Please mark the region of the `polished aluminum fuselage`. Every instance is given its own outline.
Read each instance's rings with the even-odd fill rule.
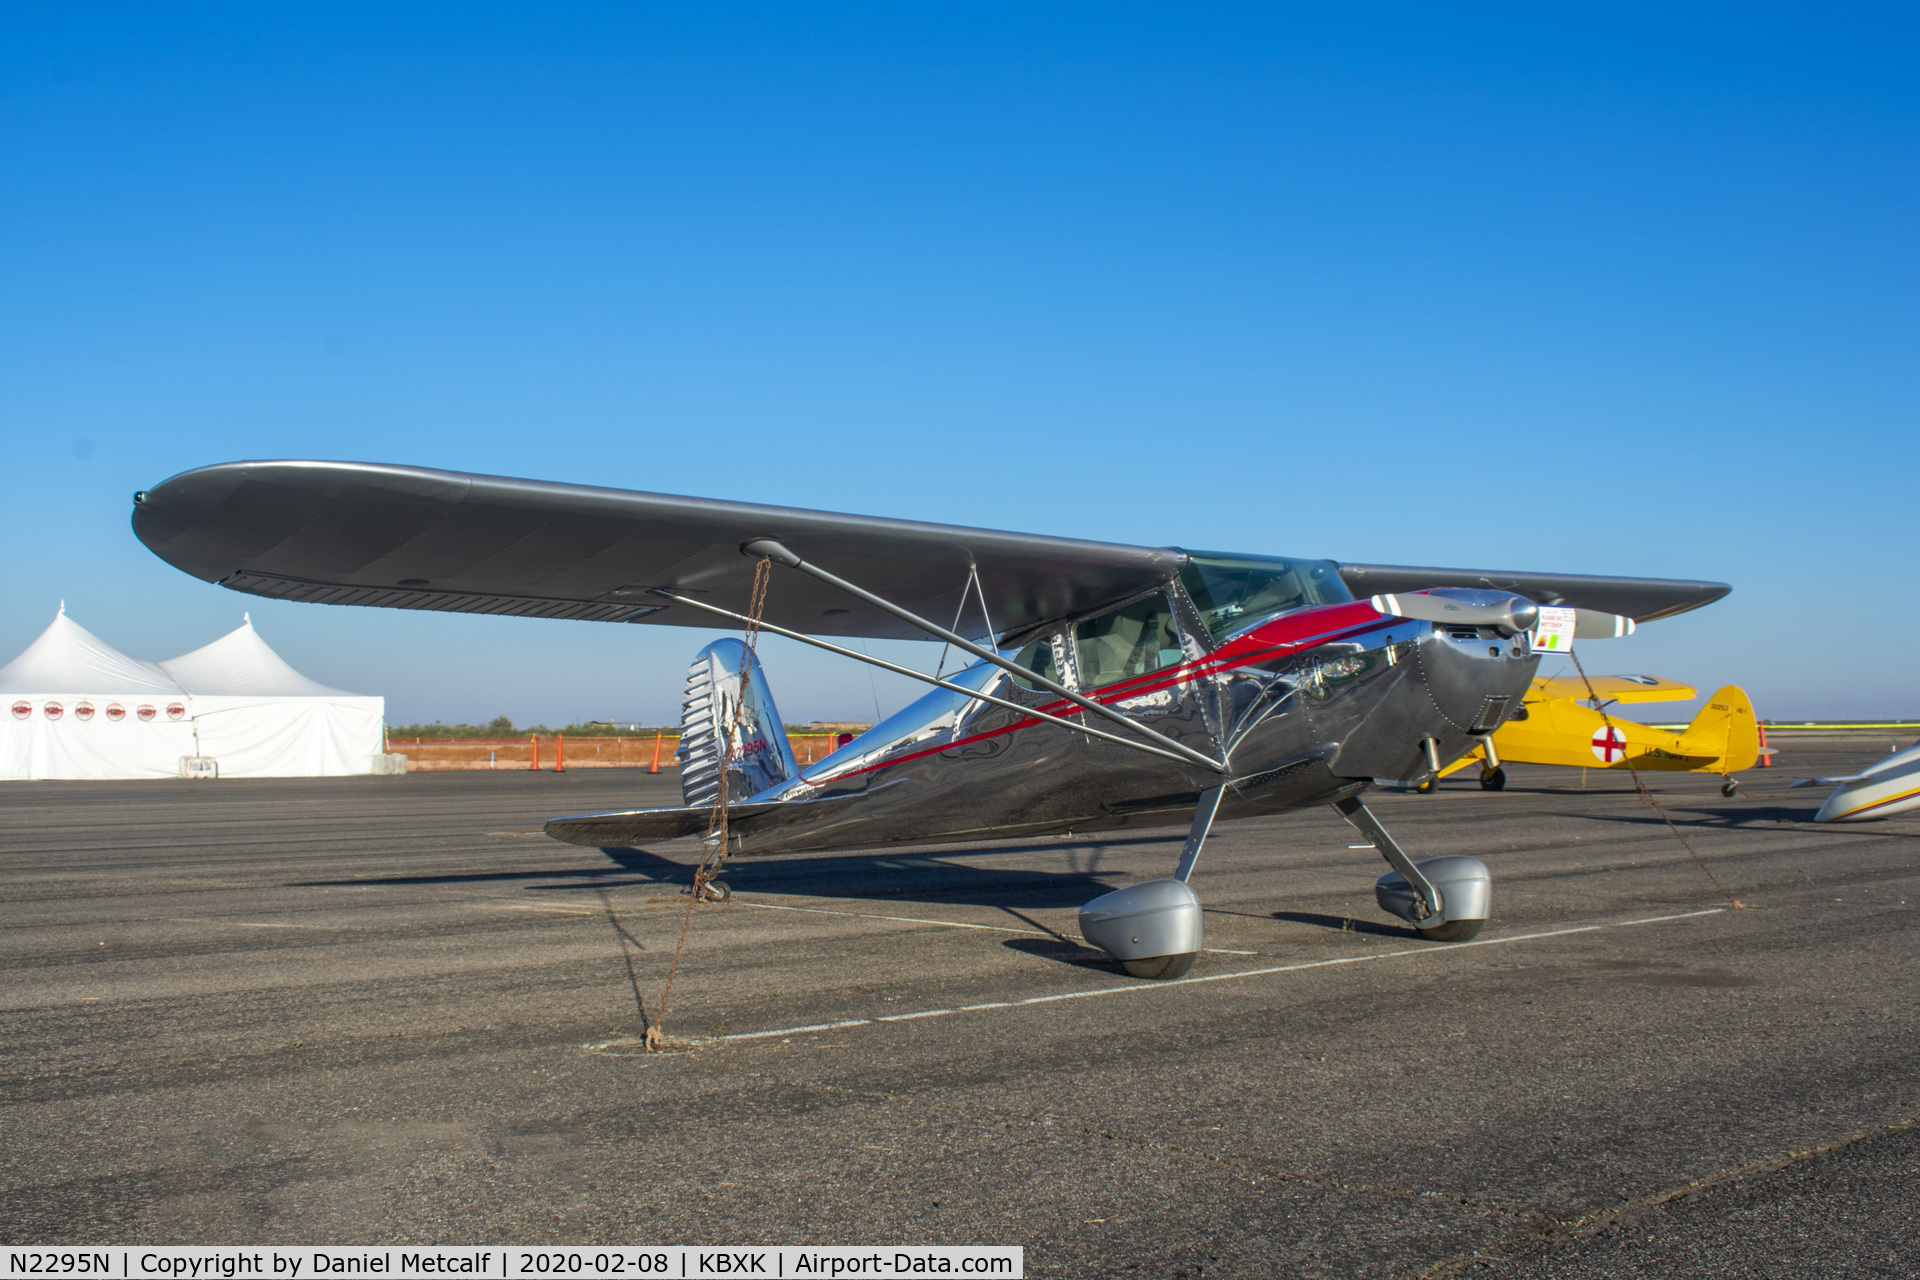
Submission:
[[[1517,707],[1538,663],[1524,635],[1502,636],[1490,629],[1442,628],[1381,614],[1362,601],[1304,608],[1258,624],[1217,645],[1182,617],[1182,661],[1084,693],[1231,767],[1219,817],[1231,819],[1342,799],[1378,780],[1412,780],[1432,770],[1426,738],[1442,763],[1463,754],[1496,725],[1503,706]],[[749,854],[947,841],[1188,823],[1201,792],[1224,781],[1209,769],[1143,753],[943,690],[936,691],[786,782],[747,798],[730,830],[735,852]],[[1004,671],[982,664],[959,677],[968,687],[1058,715],[1084,715],[1054,695],[1025,689]]]
[[[1857,821],[1890,816],[1920,807],[1920,743],[1893,754],[1869,767],[1854,779],[1844,782],[1829,796],[1815,816],[1817,822]]]

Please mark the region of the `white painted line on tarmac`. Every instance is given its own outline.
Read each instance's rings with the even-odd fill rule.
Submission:
[[[862,1025],[870,1025],[873,1019],[852,1019],[843,1021],[756,1032],[740,1033],[719,1037],[724,1040],[746,1040],[777,1036],[787,1036],[827,1031]]]
[[[1048,931],[943,920],[792,906],[745,901],[736,897],[733,901],[737,905],[757,908],[931,925],[967,929],[1004,932],[1041,937],[1062,937],[1085,941],[1077,934],[1055,934]],[[1202,948],[1205,952],[1213,954],[1256,955],[1257,951],[1213,948]]]
[[[1668,921],[1709,915],[1723,912],[1727,908],[1713,908],[1705,910],[1619,922],[1622,927],[1627,926]]]
[[[716,1038],[722,1042],[797,1035],[869,1025],[1114,995],[1145,994],[1197,983],[1231,981],[1332,966],[1405,958],[1441,952],[1456,952],[1469,948],[1522,942],[1600,931],[1608,928],[1694,918],[1720,913],[1723,907],[1674,915],[1569,928],[1456,943],[1441,943],[1395,951],[1346,956],[1217,974],[1057,993],[1003,1002],[991,1002],[947,1008],[940,1008],[765,1031],[724,1035]]]
[[[485,908],[530,911],[548,914],[562,914],[578,916],[600,916],[601,912],[593,909],[568,906],[563,904],[506,902],[493,900],[486,900],[475,904]]]

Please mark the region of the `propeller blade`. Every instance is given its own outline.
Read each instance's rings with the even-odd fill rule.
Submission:
[[[1634,620],[1629,617],[1585,609],[1575,608],[1575,639],[1613,638],[1633,634],[1636,628]]]
[[[1538,619],[1538,606],[1524,597],[1501,591],[1464,588],[1440,588],[1419,592],[1374,595],[1369,602],[1377,611],[1391,616],[1455,626],[1489,626],[1511,633],[1530,631]]]
[[[1494,627],[1511,634],[1533,630],[1539,620],[1539,607],[1527,598],[1504,591],[1467,588],[1437,588],[1416,592],[1374,595],[1369,602],[1375,610],[1391,616],[1452,626]],[[1613,638],[1633,634],[1637,626],[1631,617],[1587,609],[1574,608],[1574,639]]]

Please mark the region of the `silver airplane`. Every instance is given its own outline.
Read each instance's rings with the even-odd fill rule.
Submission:
[[[749,855],[1183,825],[1189,834],[1172,874],[1098,897],[1081,909],[1081,933],[1141,979],[1181,976],[1204,945],[1201,906],[1189,882],[1213,823],[1326,803],[1343,814],[1391,866],[1375,885],[1378,903],[1434,941],[1469,940],[1490,915],[1490,874],[1474,857],[1409,858],[1362,801],[1370,786],[1418,784],[1490,737],[1519,706],[1538,663],[1533,637],[1543,606],[1572,611],[1575,637],[1610,636],[1720,599],[1730,588],[1715,582],[1387,566],[1128,545],[375,464],[287,461],[230,463],[188,471],[134,496],[133,531],[159,557],[197,578],[271,599],[690,627],[747,624],[909,676],[935,689],[832,754],[802,767],[794,758],[762,670],[747,644],[729,637],[705,646],[689,671],[683,711],[682,807],[556,817],[545,828],[558,840],[604,848],[704,835],[709,853]],[[973,660],[953,676],[928,676],[836,644],[826,637],[935,639]],[[693,892],[722,897],[703,860]]]
[[[1844,822],[1886,817],[1920,807],[1920,741],[1903,750],[1898,750],[1854,775],[1805,779],[1791,783],[1793,788],[1827,784],[1836,786],[1815,815],[1816,822]]]

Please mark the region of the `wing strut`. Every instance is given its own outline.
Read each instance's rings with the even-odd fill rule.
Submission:
[[[891,602],[806,561],[773,538],[759,538],[742,545],[743,554],[770,559],[779,564],[796,569],[868,603],[980,659],[1023,678],[1085,709],[1120,725],[1184,759],[1221,774],[1229,773],[1229,767],[1112,709],[1072,691]]]
[[[1187,763],[1184,758],[1150,745],[1092,728],[1083,722],[1075,722],[902,666],[763,621],[758,624],[760,629],[806,644],[1018,713],[1023,716],[1058,724],[1068,729],[1139,751],[1180,763]],[[661,588],[653,590],[652,594],[743,623],[748,620],[745,615]]]

